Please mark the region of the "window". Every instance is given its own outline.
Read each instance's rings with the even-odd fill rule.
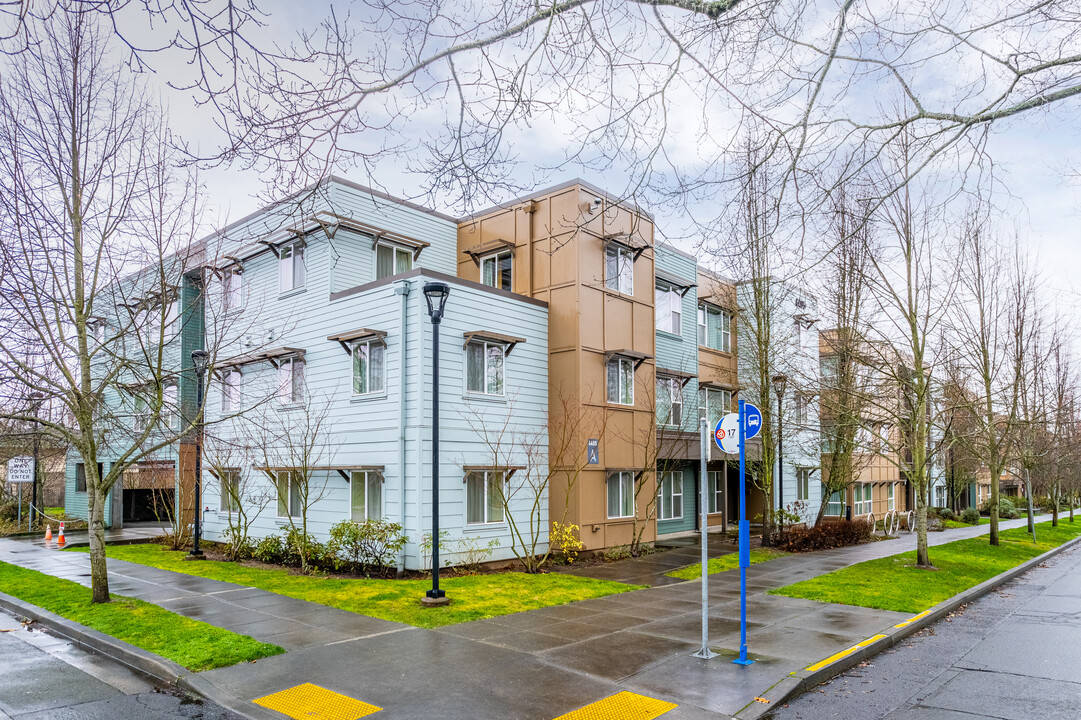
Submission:
[[[731,315],[711,305],[701,304],[698,309],[698,339],[699,345],[727,353],[731,352]]]
[[[878,429],[878,434],[880,445],[882,452],[888,452],[890,441],[890,437],[891,425],[883,423],[885,424],[880,425]]]
[[[657,412],[657,425],[681,426],[683,421],[682,414],[683,403],[682,394],[682,384],[680,380],[675,378],[658,377],[656,394]]]
[[[279,365],[279,400],[281,404],[290,404],[302,402],[304,398],[304,372],[305,364],[302,358],[292,356],[281,361]]]
[[[946,507],[946,487],[940,485],[935,487],[935,503],[936,507]]]
[[[504,502],[503,491],[504,473],[500,471],[480,471],[469,473],[466,480],[467,488],[467,501],[466,520],[467,524],[502,523],[504,519]]]
[[[225,312],[235,312],[242,308],[242,289],[243,288],[242,275],[237,272],[227,272],[223,279],[223,308]]]
[[[798,468],[796,474],[796,486],[797,500],[802,501],[809,500],[810,478],[812,471],[810,468]]]
[[[481,258],[481,282],[486,285],[508,291],[512,291],[512,278],[513,256],[510,250]]]
[[[607,364],[607,402],[628,405],[634,405],[634,400],[633,382],[634,378],[634,361],[628,358],[612,357]]]
[[[305,283],[305,247],[303,243],[292,243],[281,247],[279,251],[279,264],[280,292],[286,292],[303,288]]]
[[[168,384],[163,387],[162,400],[162,406],[160,416],[162,426],[167,429],[177,429],[179,422],[178,387],[176,384]]]
[[[840,492],[836,492],[831,495],[827,504],[826,514],[832,516],[840,516],[843,514],[844,506]]]
[[[351,501],[350,518],[356,522],[364,522],[370,520],[381,520],[383,516],[382,499],[382,478],[380,474],[354,470],[351,474]]]
[[[891,483],[887,485],[887,510],[891,511],[895,510],[895,484]]]
[[[301,498],[301,492],[302,476],[298,471],[280,471],[276,473],[277,497],[277,517],[300,517],[303,513],[303,504]]]
[[[795,412],[794,415],[795,423],[799,426],[804,425],[808,420],[807,414],[808,406],[808,399],[803,393],[797,392],[794,395]]]
[[[239,510],[240,488],[240,469],[224,469],[221,474],[220,483],[221,490],[220,495],[220,511],[226,513],[234,513]]]
[[[149,422],[149,410],[147,401],[144,395],[137,393],[132,398],[134,408],[133,417],[133,425],[135,432],[140,433],[145,430]]]
[[[87,492],[87,482],[84,463],[75,463],[75,492]],[[104,463],[97,463],[99,482],[104,473]]]
[[[614,243],[607,246],[605,256],[605,285],[608,289],[629,295],[633,295],[633,270],[634,252],[629,248]]]
[[[657,520],[663,520],[678,519],[683,517],[683,475],[682,471],[661,472],[661,478],[658,487],[657,512]]]
[[[376,246],[376,280],[412,270],[413,255],[411,250],[396,246],[381,243]]]
[[[607,513],[609,519],[631,517],[634,513],[633,482],[633,473],[629,471],[612,472],[607,479]]]
[[[872,511],[872,485],[868,483],[858,483],[853,486],[854,494],[854,504],[853,511],[854,515],[864,515]]]
[[[703,387],[699,392],[699,419],[706,418],[710,429],[715,428],[717,423],[727,414],[731,412],[732,400],[732,395],[731,391],[724,389]]]
[[[724,506],[724,488],[723,471],[708,471],[708,513],[721,513]]]
[[[223,413],[237,412],[241,409],[242,373],[238,370],[232,369],[225,374],[222,381],[221,404],[221,409]]]
[[[466,350],[467,392],[472,393],[499,396],[504,395],[504,376],[505,344],[481,341],[467,343]]]
[[[164,331],[164,340],[167,341],[176,336],[179,330],[179,302],[175,300],[166,305],[163,323]]]
[[[106,331],[106,324],[104,320],[100,319],[94,319],[87,321],[86,326],[88,337],[95,345],[100,346],[104,344]]]
[[[384,380],[385,370],[385,346],[380,340],[355,343],[352,347],[352,386],[354,395],[361,395],[382,392],[385,386]]]
[[[655,290],[655,314],[657,330],[680,335],[681,327],[682,296],[674,287],[658,285]]]

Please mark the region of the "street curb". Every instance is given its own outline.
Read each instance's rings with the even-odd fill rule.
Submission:
[[[274,713],[230,695],[206,679],[174,662],[6,594],[0,591],[0,608],[24,620],[31,620],[46,628],[53,634],[64,638],[79,647],[112,660],[155,682],[195,693],[215,703],[248,720],[280,720],[281,715]]]
[[[767,702],[753,701],[732,716],[737,720],[758,720],[797,696],[891,647],[918,631],[940,620],[958,608],[981,597],[997,587],[1021,575],[1050,558],[1081,543],[1081,537],[1077,537],[1030,560],[946,600],[906,622],[883,631],[880,638],[868,643],[868,639],[849,648],[853,651],[817,671],[797,670],[778,682],[759,696]]]

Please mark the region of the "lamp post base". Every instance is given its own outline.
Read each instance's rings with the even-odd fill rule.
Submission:
[[[420,600],[421,605],[425,607],[442,607],[450,604],[451,600],[442,593],[439,596],[435,597],[427,595]]]
[[[205,554],[201,550],[197,551],[192,550],[182,560],[205,560],[206,558]]]

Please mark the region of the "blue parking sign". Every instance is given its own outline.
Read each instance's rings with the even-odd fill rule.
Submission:
[[[746,439],[750,439],[756,436],[760,433],[762,424],[762,413],[755,405],[749,402],[744,402],[745,422],[746,432],[747,430]]]

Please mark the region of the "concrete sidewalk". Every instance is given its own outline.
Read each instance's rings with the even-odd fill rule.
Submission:
[[[746,668],[731,664],[739,645],[739,584],[738,571],[710,577],[710,645],[722,656],[706,661],[690,656],[700,646],[701,584],[691,581],[432,630],[423,630],[340,611],[258,590],[110,560],[113,591],[146,599],[182,614],[288,648],[285,655],[199,674],[227,695],[247,701],[309,682],[380,707],[379,718],[460,718],[493,717],[546,720],[626,690],[680,705],[664,715],[665,720],[730,717],[788,674],[910,617],[904,614],[766,595],[767,590],[867,560],[907,551],[915,547],[915,535],[853,547],[781,558],[748,569],[748,648],[757,662]],[[88,557],[81,553],[59,553],[16,541],[0,541],[0,560],[89,584]],[[931,534],[932,545],[987,533],[986,525]],[[1003,527],[1023,526],[1023,520],[1003,522]],[[719,546],[711,557],[727,552]]]

